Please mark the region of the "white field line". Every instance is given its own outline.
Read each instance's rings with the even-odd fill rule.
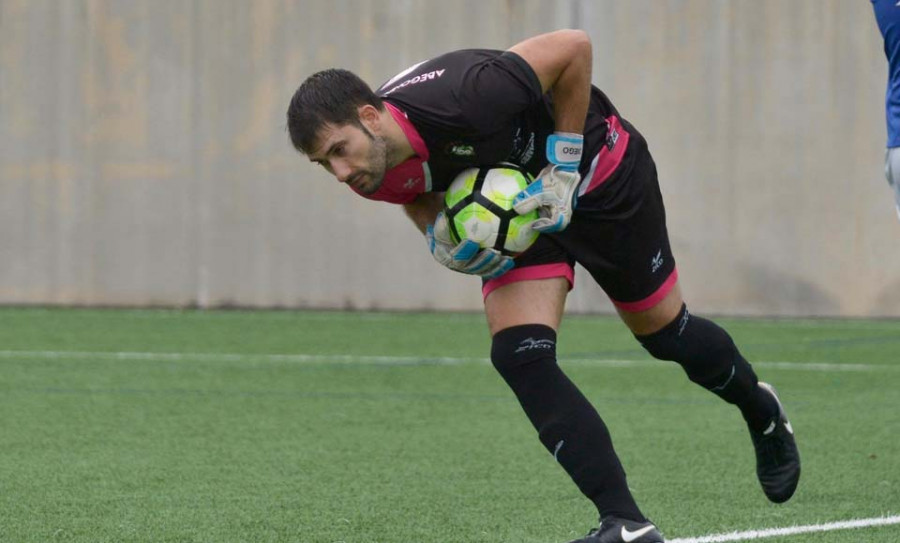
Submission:
[[[815,533],[880,526],[900,524],[900,516],[888,516],[811,525],[748,531],[689,538],[668,539],[667,543],[719,543],[756,540],[782,536],[787,536],[810,533]]]
[[[486,357],[426,357],[369,355],[295,354],[201,353],[169,352],[158,353],[146,352],[33,351],[19,350],[0,350],[0,359],[89,360],[154,361],[184,362],[190,361],[247,363],[329,364],[368,365],[416,365],[420,364],[453,365],[468,363],[491,363]],[[882,365],[815,362],[802,363],[774,361],[754,361],[752,365],[764,368],[821,372],[865,372],[898,369],[894,366]],[[601,358],[573,358],[559,357],[562,364],[578,364],[608,367],[671,367],[672,363],[650,360],[607,359]]]
[[[488,362],[487,358],[465,357],[414,357],[392,356],[299,354],[264,354],[232,353],[126,352],[48,351],[0,351],[0,358],[44,359],[57,360],[86,360],[161,361],[178,362],[189,361],[226,362],[254,362],[312,364],[409,365],[426,363],[452,365],[473,362]]]

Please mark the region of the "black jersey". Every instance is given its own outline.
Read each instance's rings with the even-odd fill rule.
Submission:
[[[379,87],[375,92],[387,102],[388,109],[401,126],[416,153],[416,157],[387,172],[381,188],[369,198],[397,203],[411,202],[420,192],[445,191],[459,171],[471,166],[483,166],[506,162],[516,163],[535,176],[547,163],[545,148],[547,138],[554,130],[552,95],[543,93],[539,80],[531,67],[518,54],[494,50],[470,49],[452,52],[420,63],[402,72]],[[633,129],[619,118],[615,107],[599,89],[593,87],[584,132],[584,152],[580,171],[585,182],[581,188],[584,194],[598,169],[607,177],[622,163],[627,140],[619,142],[620,133],[634,133]],[[610,160],[597,161],[604,148]]]
[[[410,203],[425,191],[444,191],[460,171],[471,166],[486,166],[512,161],[536,176],[547,163],[545,148],[547,138],[554,130],[552,95],[543,93],[537,76],[524,59],[514,53],[491,50],[461,50],[422,62],[395,76],[376,90],[410,142],[416,156],[387,171],[379,191],[365,197],[396,203]],[[665,213],[654,164],[643,137],[618,113],[605,94],[593,86],[584,128],[584,151],[579,169],[582,179],[571,223],[562,233],[542,234],[528,250],[516,257],[516,266],[503,275],[485,282],[484,295],[509,282],[564,277],[573,284],[575,262],[582,264],[621,309],[640,312],[656,305],[674,286],[677,276],[665,224]]]

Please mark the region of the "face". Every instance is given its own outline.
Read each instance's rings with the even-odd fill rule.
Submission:
[[[321,165],[341,182],[349,185],[362,194],[373,194],[378,190],[383,182],[387,166],[387,145],[383,137],[369,131],[365,126],[349,125],[339,126],[328,124],[319,130],[318,145],[313,153],[309,153],[310,160]]]

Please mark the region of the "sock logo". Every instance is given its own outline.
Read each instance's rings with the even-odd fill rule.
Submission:
[[[515,352],[517,353],[537,349],[552,349],[556,346],[554,340],[544,339],[536,340],[533,338],[527,338],[521,342]]]
[[[785,429],[792,435],[794,434],[792,427],[790,423],[790,422],[785,420],[783,424],[784,424]]]
[[[735,375],[736,371],[736,366],[732,365],[731,371],[728,378],[722,385],[711,388],[710,390],[714,392],[724,390],[730,383],[733,379]]]
[[[560,451],[564,445],[564,440],[561,440],[556,444],[555,449],[553,455],[555,460],[558,461],[558,455]]]
[[[688,322],[690,316],[688,311],[685,307],[684,313],[680,321],[679,326],[678,335],[681,336]]]

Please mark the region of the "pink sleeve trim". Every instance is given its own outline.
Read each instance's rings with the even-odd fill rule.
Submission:
[[[485,282],[483,286],[483,298],[485,298],[493,291],[505,285],[520,281],[544,279],[558,277],[565,277],[569,284],[569,291],[574,285],[574,271],[572,267],[565,263],[556,263],[552,264],[537,265],[520,268],[514,268],[497,278],[491,279]]]
[[[672,289],[675,285],[678,279],[677,269],[673,269],[670,275],[656,291],[646,298],[633,302],[620,302],[615,300],[611,300],[616,307],[627,312],[638,312],[647,310],[652,308],[659,304]]]

